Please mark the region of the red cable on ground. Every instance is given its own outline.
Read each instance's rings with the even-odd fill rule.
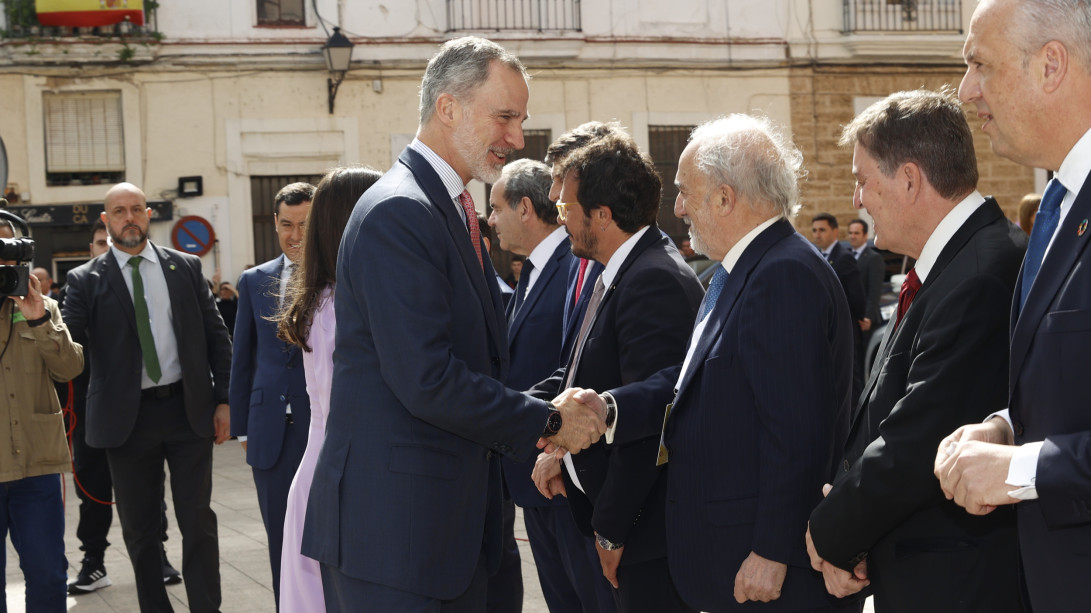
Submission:
[[[73,480],[77,487],[91,500],[99,504],[106,505],[114,505],[114,502],[102,501],[91,495],[84,487],[77,477],[74,462],[74,455],[72,445],[72,437],[76,424],[77,419],[75,414],[73,405],[74,401],[74,387],[72,381],[68,381],[68,388],[67,401],[61,412],[66,416],[69,425],[66,432],[66,436],[70,453],[70,461],[72,465],[72,470]],[[62,502],[66,502],[66,488],[62,490]],[[62,473],[62,482],[64,478]]]

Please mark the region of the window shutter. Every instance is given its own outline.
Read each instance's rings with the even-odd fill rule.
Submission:
[[[120,92],[114,91],[105,92],[47,93],[43,94],[45,123],[46,173],[119,172],[125,171],[123,127]]]

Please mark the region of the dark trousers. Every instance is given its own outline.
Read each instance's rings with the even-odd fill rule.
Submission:
[[[335,569],[322,563],[321,570],[324,596],[327,613],[480,613],[486,609],[488,579],[484,553],[479,559],[469,587],[463,594],[452,600],[443,601],[350,577]]]
[[[124,444],[107,452],[124,540],[133,566],[140,608],[143,613],[173,611],[163,583],[161,549],[161,531],[162,477],[164,459],[169,467],[176,520],[183,537],[183,558],[182,567],[190,611],[210,613],[218,610],[221,600],[216,516],[210,507],[212,480],[212,438],[198,436],[190,427],[181,394],[167,399],[143,399],[132,434]]]
[[[614,591],[616,608],[619,613],[697,613],[696,609],[686,604],[679,595],[671,580],[666,557],[641,563],[619,566],[617,573],[618,589]],[[723,580],[734,581],[734,577],[727,577]]]
[[[592,538],[580,532],[567,505],[553,505],[538,507],[524,507],[523,511],[525,524],[544,598],[550,611],[558,611],[590,613],[614,613],[615,609],[611,587],[604,577]]]
[[[39,613],[63,613],[66,609],[67,561],[64,554],[64,512],[59,474],[48,474],[0,484],[0,569],[6,568],[6,548],[2,545],[9,532],[14,547],[18,554],[25,581],[25,611]],[[0,613],[6,613],[6,598],[0,601]],[[4,579],[0,577],[0,586],[4,585]]]
[[[285,426],[284,438],[278,460],[271,468],[263,470],[252,468],[258,500],[268,540],[275,601],[279,610],[280,569],[283,538],[283,531],[289,490],[305,450],[308,434],[306,429],[292,422],[287,422]]]
[[[522,577],[521,561],[517,543],[514,534],[514,527],[516,511],[514,503],[505,490],[503,502],[503,530],[502,537],[503,541],[500,564],[497,572],[488,578],[486,613],[518,613],[522,611],[524,591]]]

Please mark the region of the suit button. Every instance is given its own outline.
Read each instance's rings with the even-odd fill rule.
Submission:
[[[286,396],[284,395],[280,395],[279,397],[280,401],[286,401]]]
[[[850,464],[848,460],[844,459],[842,464],[843,468],[846,472],[850,470]]]
[[[1013,421],[1013,431],[1016,436],[1022,436],[1024,432],[1023,424],[1019,421]]]
[[[486,458],[487,460],[491,460],[494,454],[495,453],[491,450],[488,450],[486,454]]]

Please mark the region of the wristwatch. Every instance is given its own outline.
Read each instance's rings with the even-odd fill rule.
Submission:
[[[625,546],[621,543],[615,543],[608,540],[604,537],[596,533],[596,537],[597,543],[600,548],[604,550],[611,551],[620,549]]]
[[[608,428],[614,425],[617,414],[617,404],[615,399],[610,393],[606,392],[601,395],[607,407],[607,411],[604,422]]]
[[[544,439],[558,434],[562,426],[562,417],[559,411],[555,409],[551,409],[547,418],[546,424],[542,435]]]

